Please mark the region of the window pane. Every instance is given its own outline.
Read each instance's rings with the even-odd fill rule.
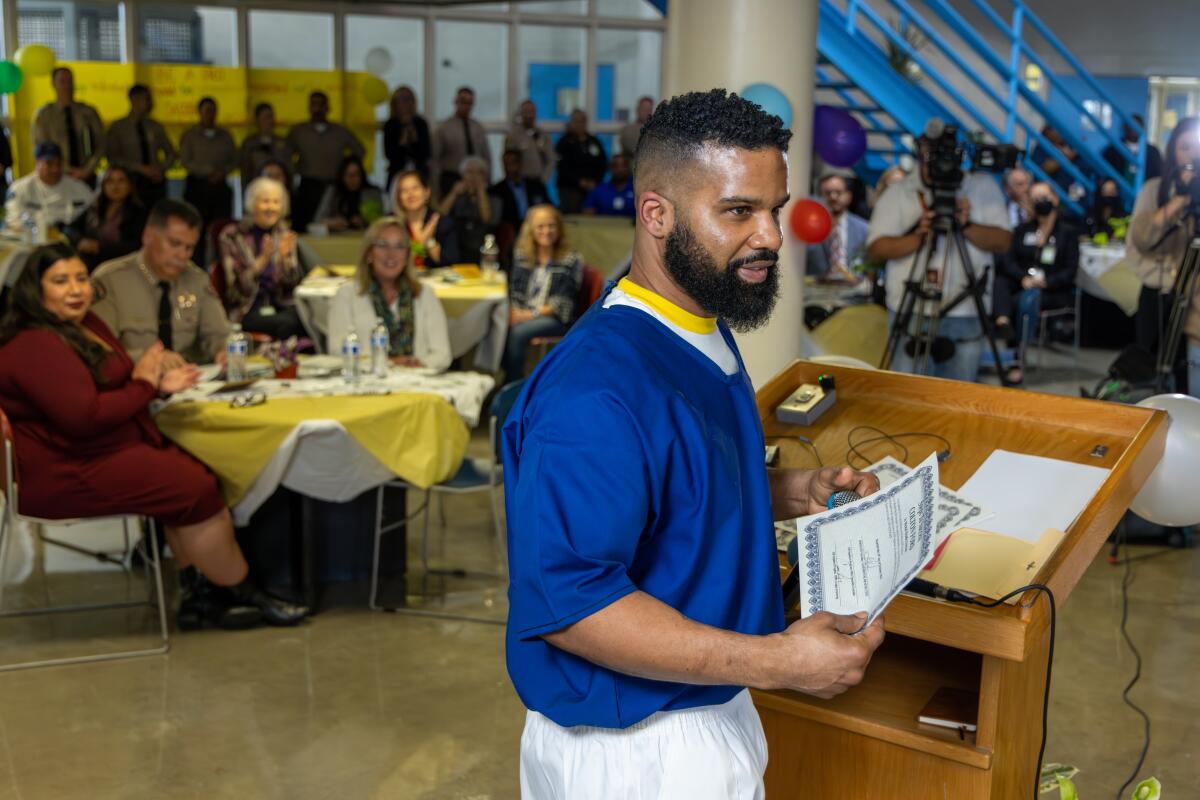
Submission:
[[[581,82],[582,65],[585,61],[585,34],[584,29],[554,26],[521,25],[519,32],[519,78],[524,92],[538,107],[539,118],[543,120],[565,120],[574,108],[584,106]]]
[[[487,2],[483,3],[472,3],[465,7],[468,10],[473,11],[504,12],[508,11],[509,4],[506,2]]]
[[[421,89],[423,85],[424,45],[424,21],[417,19],[361,15],[346,15],[345,20],[345,61],[347,70],[373,72],[393,90],[401,85],[408,85],[417,96],[418,107],[422,107]],[[375,157],[372,162],[371,180],[381,187],[386,183],[387,163],[384,157]],[[380,103],[374,109],[377,119],[386,120],[390,112],[390,103]],[[382,131],[377,131],[375,153],[382,153]]]
[[[536,0],[525,0],[521,5],[521,14],[534,14],[538,13],[549,14],[576,15],[585,15],[587,11],[587,0],[550,0],[543,2]]]
[[[138,7],[139,32],[138,59],[143,62],[203,64],[221,66],[238,66],[237,27],[237,12],[230,8],[180,5],[148,5]]]
[[[49,46],[60,60],[122,61],[122,5],[117,3],[42,2],[38,0],[17,0],[17,29],[18,45],[41,44]]]
[[[647,0],[597,0],[597,12],[599,16],[662,20],[663,14]]]
[[[662,34],[657,31],[602,29],[596,35],[597,103],[595,119],[599,121],[630,121],[636,118],[636,105],[641,96],[650,96],[658,100],[661,90],[661,68]]]
[[[438,61],[435,84],[436,96],[431,104],[427,98],[424,107],[435,109],[434,117],[440,121],[453,113],[454,94],[459,86],[469,86],[477,93],[473,116],[479,120],[507,121],[511,114],[507,93],[507,25],[500,23],[437,21],[435,28],[435,53]]]
[[[334,68],[333,18],[332,14],[250,10],[249,15],[250,34],[249,41],[249,54],[250,66],[258,68],[284,68],[330,70]]]

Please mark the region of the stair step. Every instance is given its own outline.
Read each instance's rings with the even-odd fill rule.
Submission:
[[[817,82],[815,88],[819,89],[838,90],[858,89],[856,84],[850,82],[838,81],[832,82]]]
[[[902,135],[906,132],[897,128],[888,128],[870,127],[864,126],[863,128],[864,132],[868,134],[891,135]]]
[[[887,114],[888,112],[884,109],[878,106],[863,106],[847,105],[846,110],[857,113],[864,114]]]

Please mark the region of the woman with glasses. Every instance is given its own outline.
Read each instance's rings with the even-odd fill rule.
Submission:
[[[0,405],[11,421],[20,476],[20,505],[25,514],[52,519],[137,514],[160,520],[180,572],[182,595],[178,619],[180,629],[194,629],[209,624],[230,629],[251,627],[264,622],[276,625],[296,625],[308,610],[270,597],[255,583],[234,535],[233,522],[215,478],[201,463],[163,439],[149,413],[149,404],[157,397],[188,389],[200,379],[194,364],[166,369],[162,342],[154,344],[135,363],[112,332],[91,310],[95,292],[85,264],[67,244],[52,244],[33,250],[10,294],[0,325]]]
[[[449,367],[452,357],[445,313],[433,290],[425,288],[409,266],[411,258],[408,227],[402,218],[390,216],[377,220],[366,232],[354,280],[340,287],[332,302],[329,319],[329,350],[336,353],[348,334],[354,332],[365,347],[374,328],[381,319],[388,328],[390,361],[399,366],[426,367],[442,372]]]

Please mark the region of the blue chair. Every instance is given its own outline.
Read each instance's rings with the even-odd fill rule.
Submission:
[[[422,565],[426,572],[468,575],[464,569],[430,568],[428,558],[430,502],[433,496],[471,494],[485,491],[489,493],[495,534],[495,546],[499,571],[494,575],[488,573],[488,577],[503,577],[506,573],[506,541],[501,521],[496,489],[503,487],[503,467],[499,433],[524,385],[524,379],[504,385],[493,398],[489,408],[489,430],[490,452],[487,458],[464,458],[457,472],[449,478],[425,490],[425,502],[418,512],[424,515],[420,550]],[[383,520],[383,491],[385,487],[416,488],[403,481],[392,481],[380,486],[377,493],[377,508],[369,603],[370,608],[378,610],[377,598],[380,544],[382,535],[405,524],[408,519],[400,520],[384,525]]]

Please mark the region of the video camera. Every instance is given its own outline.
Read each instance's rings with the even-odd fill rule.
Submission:
[[[947,224],[954,216],[956,208],[956,194],[965,176],[963,165],[964,157],[970,148],[974,170],[1000,173],[1017,166],[1021,151],[1012,144],[988,144],[978,143],[966,145],[958,140],[959,126],[947,123],[934,116],[926,125],[923,138],[927,145],[924,158],[933,199],[932,209],[936,219]]]

